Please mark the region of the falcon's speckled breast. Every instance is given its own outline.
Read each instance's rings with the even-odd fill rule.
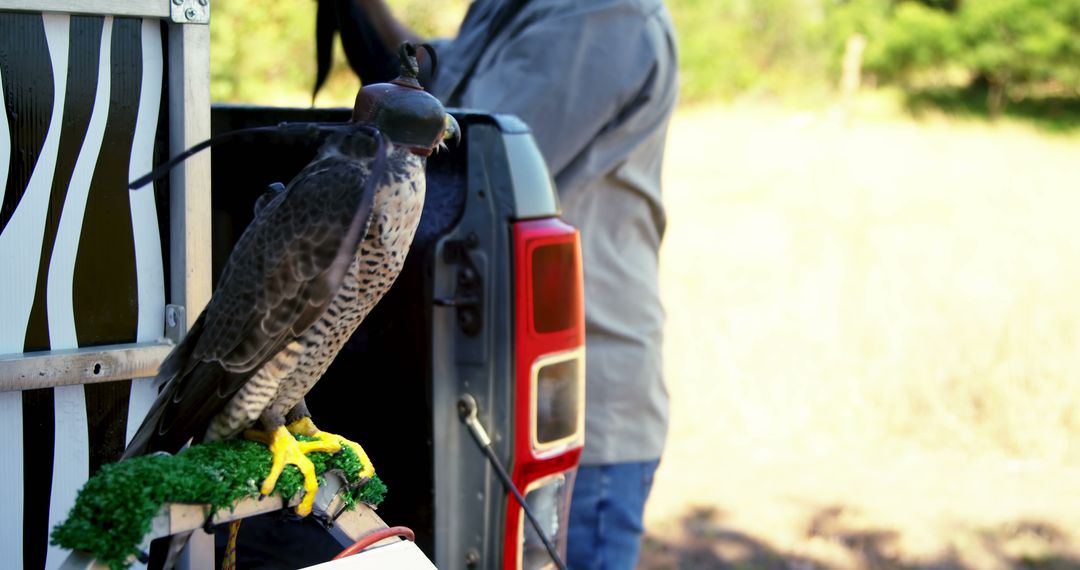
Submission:
[[[344,344],[369,312],[389,289],[400,274],[421,217],[426,189],[425,160],[402,147],[389,146],[387,178],[376,188],[372,212],[363,238],[340,288],[323,315],[294,342],[288,345],[265,364],[235,395],[209,425],[206,440],[231,438],[250,427],[264,414],[285,417],[302,399],[324,373]]]

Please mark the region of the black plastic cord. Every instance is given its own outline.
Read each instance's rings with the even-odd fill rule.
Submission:
[[[357,128],[357,125],[345,123],[297,122],[295,123],[281,123],[277,125],[246,128],[227,132],[214,136],[195,145],[155,168],[149,173],[137,179],[129,184],[129,189],[138,189],[153,181],[163,177],[173,168],[185,160],[205,149],[215,145],[227,142],[243,136],[254,134],[295,134],[303,136],[316,136],[325,132],[331,132],[348,128]],[[377,130],[371,127],[372,132]]]
[[[552,560],[560,570],[568,570],[555,546],[542,528],[540,523],[520,492],[514,484],[501,462],[491,447],[490,440],[486,440],[486,434],[479,433],[469,421],[470,417],[475,418],[477,407],[475,400],[471,396],[467,396],[458,401],[459,416],[478,445],[494,468],[504,488],[513,495],[543,543]]]

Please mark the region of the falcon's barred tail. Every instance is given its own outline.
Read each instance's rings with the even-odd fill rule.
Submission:
[[[192,352],[200,336],[203,319],[201,315],[184,339],[168,356],[162,364],[157,376],[157,380],[163,388],[155,400],[142,423],[125,450],[121,458],[122,460],[160,450],[154,446],[160,422],[166,411],[166,405],[171,397],[171,391],[169,387],[175,385],[170,381],[186,372],[185,368],[189,361]]]

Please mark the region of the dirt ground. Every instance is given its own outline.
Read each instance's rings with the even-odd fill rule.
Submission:
[[[673,415],[667,448],[648,507],[641,569],[1080,568],[1080,433],[1078,359],[1080,352],[1080,239],[1074,221],[1080,202],[1080,139],[1041,134],[1021,125],[992,125],[888,118],[842,121],[828,115],[725,108],[680,111],[672,127],[664,172],[669,225],[662,256],[662,285],[668,316],[665,359]]]

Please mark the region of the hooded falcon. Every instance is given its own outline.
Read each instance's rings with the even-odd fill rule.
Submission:
[[[296,465],[304,476],[305,494],[296,512],[309,515],[318,488],[312,463],[304,455],[313,451],[338,452],[343,444],[354,448],[364,467],[363,477],[375,473],[361,446],[338,435],[320,431],[311,420],[304,398],[360,323],[391,286],[401,270],[420,218],[424,200],[426,157],[447,138],[457,136],[457,124],[435,97],[424,91],[417,80],[416,49],[406,43],[401,51],[402,73],[394,82],[365,86],[358,92],[351,122],[332,128],[317,155],[286,187],[260,196],[255,216],[230,255],[211,299],[184,339],[165,359],[157,376],[166,383],[126,451],[123,458],[159,451],[175,453],[188,443],[245,436],[269,444],[273,466],[260,491],[270,494],[286,464]],[[295,434],[316,437],[315,441],[296,441]]]

